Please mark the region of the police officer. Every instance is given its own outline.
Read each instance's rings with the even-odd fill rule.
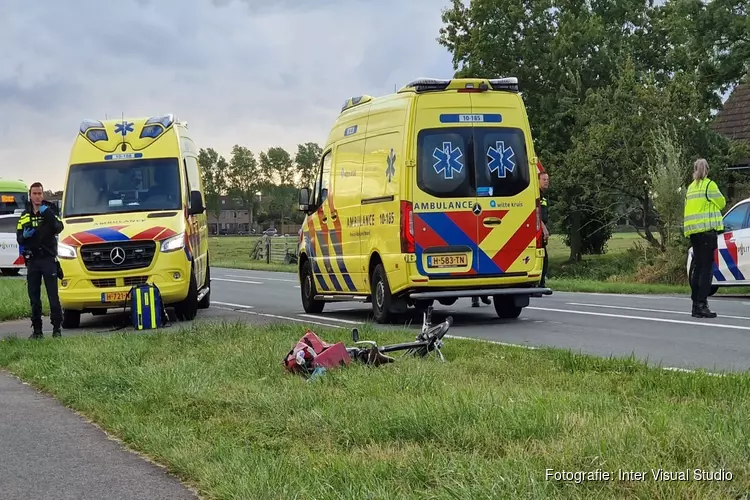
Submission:
[[[43,338],[42,321],[41,283],[44,282],[50,306],[50,318],[53,328],[53,337],[61,337],[62,311],[58,294],[57,235],[63,230],[63,223],[55,213],[54,207],[43,199],[44,193],[42,183],[36,182],[31,185],[29,193],[30,200],[26,209],[20,217],[17,226],[17,241],[22,250],[27,270],[27,284],[32,312],[32,332],[31,339]]]
[[[694,162],[693,181],[688,187],[685,200],[683,226],[684,235],[690,239],[693,250],[693,270],[690,280],[692,304],[692,316],[698,318],[714,318],[718,315],[708,308],[707,300],[711,287],[713,271],[714,253],[718,246],[718,234],[724,230],[721,210],[726,206],[726,201],[715,182],[708,178],[708,162],[702,158]]]
[[[548,267],[548,252],[547,248],[549,233],[547,226],[549,213],[548,206],[548,201],[545,194],[549,187],[549,175],[545,170],[540,170],[538,175],[540,187],[541,209],[541,223],[543,234],[543,238],[544,256],[542,274],[539,287],[545,287],[546,277]]]

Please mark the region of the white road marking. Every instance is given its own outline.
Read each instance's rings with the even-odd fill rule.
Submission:
[[[606,308],[628,310],[674,314],[687,315],[691,315],[691,312],[685,311],[676,311],[660,309],[638,308],[634,307],[610,305],[598,304],[574,303],[565,303],[568,305],[598,308]],[[743,320],[750,320],[750,317],[726,315],[722,314],[719,316],[723,318]]]
[[[252,309],[255,307],[251,305],[246,305],[230,303],[214,301],[211,302],[214,304],[216,304],[230,307],[239,308],[245,308]]]
[[[743,330],[750,331],[750,327],[746,326],[732,325],[719,323],[715,323],[711,320],[701,321],[702,322],[692,321],[688,321],[638,316],[623,315],[606,313],[602,313],[586,311],[579,311],[560,309],[548,308],[528,307],[525,309],[544,311],[597,316],[624,319],[631,319],[667,323],[690,325],[704,328],[709,327]]]
[[[220,278],[213,278],[212,276],[211,281],[217,281],[232,282],[236,283],[255,284],[259,284],[257,285],[263,284],[262,282],[245,280],[228,279]]]
[[[576,295],[586,295],[621,298],[635,298],[644,299],[652,301],[655,299],[671,299],[684,301],[692,299],[680,296],[662,295],[655,294],[650,296],[646,295],[628,294],[589,292],[558,292],[559,295],[565,294]],[[555,297],[555,293],[550,297]]]
[[[536,350],[540,349],[539,347],[527,345],[523,345],[508,343],[481,338],[466,337],[448,334],[446,334],[444,338],[450,338],[488,343],[507,347],[520,348],[530,350]],[[698,371],[689,369],[676,367],[668,367],[661,367],[662,370],[669,371],[680,372],[694,374]],[[705,375],[717,376],[722,377],[726,374],[704,371]]]
[[[347,320],[337,318],[322,316],[313,315],[304,313],[305,314],[298,314],[301,316],[306,317],[323,320],[339,322],[348,324],[357,325],[361,325],[364,323],[355,321]]]
[[[323,323],[312,321],[308,321],[296,318],[283,316],[264,313],[242,309],[235,309],[219,307],[218,309],[226,310],[231,311],[238,312],[246,314],[273,318],[287,320],[296,322],[314,324],[334,328],[340,329],[344,329],[345,327],[339,325]]]
[[[230,278],[258,279],[259,280],[275,281],[295,283],[299,283],[299,280],[286,279],[276,278],[270,278],[257,276],[237,275],[233,275],[224,275],[225,277]]]

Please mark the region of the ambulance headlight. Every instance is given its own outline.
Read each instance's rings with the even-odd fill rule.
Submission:
[[[184,237],[185,239],[184,232],[166,239],[161,242],[161,252],[165,253],[183,249],[185,244]]]
[[[77,255],[76,249],[73,247],[63,243],[58,242],[57,249],[57,253],[59,258],[66,259],[75,259]]]

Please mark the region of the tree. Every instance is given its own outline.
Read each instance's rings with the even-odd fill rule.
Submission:
[[[206,207],[209,213],[213,214],[218,218],[221,211],[221,196],[225,194],[227,190],[227,174],[228,166],[226,160],[218,155],[216,151],[211,148],[199,150],[198,161],[201,171],[202,180],[206,202]]]
[[[315,177],[317,173],[323,151],[321,147],[316,143],[312,142],[298,145],[298,150],[295,157],[295,164],[300,177],[299,187],[313,187]]]
[[[272,147],[266,152],[260,152],[260,165],[268,184],[272,185],[295,186],[294,177],[294,166],[290,154],[284,149],[280,147]]]
[[[263,179],[258,163],[253,153],[246,147],[235,145],[232,149],[232,154],[228,170],[228,176],[229,193],[232,198],[241,201],[242,205],[248,210],[250,226],[252,226],[254,217],[254,210],[257,204],[257,198],[256,194],[259,190]]]
[[[473,0],[468,6],[461,0],[453,0],[451,7],[443,11],[439,42],[452,53],[456,77],[479,77],[518,76],[538,154],[548,167],[560,206],[551,213],[561,215],[560,225],[564,227],[571,246],[571,260],[604,247],[596,238],[607,233],[611,207],[622,204],[634,225],[645,226],[645,238],[654,244],[658,243],[649,230],[656,220],[649,193],[647,159],[651,149],[650,134],[661,122],[675,126],[680,141],[691,146],[685,155],[711,156],[716,167],[725,166],[731,147],[707,127],[719,94],[740,79],[750,60],[750,29],[747,0],[715,0],[707,4],[696,0],[668,0],[664,6],[638,0],[604,0],[600,2],[581,2],[573,0]]]

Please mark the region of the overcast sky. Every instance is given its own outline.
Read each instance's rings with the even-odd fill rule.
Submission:
[[[199,147],[212,147],[228,158],[232,145],[239,143],[256,152],[279,145],[294,153],[299,142],[315,141],[322,145],[343,101],[355,94],[383,95],[419,76],[452,77],[451,55],[437,43],[441,9],[449,5],[449,0],[408,0],[397,8],[398,0],[0,0],[0,177],[18,177],[29,183],[39,180],[49,189],[62,189],[70,149],[82,119],[127,116],[148,116],[172,112],[187,122]]]

